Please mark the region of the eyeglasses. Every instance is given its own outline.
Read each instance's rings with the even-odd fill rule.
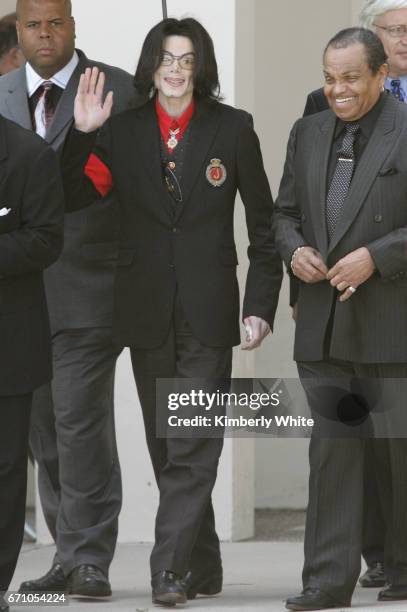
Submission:
[[[179,203],[183,202],[183,198],[181,189],[180,184],[175,174],[167,164],[164,168],[164,176],[168,191],[175,201]]]
[[[193,70],[195,63],[195,54],[191,52],[184,54],[180,56],[176,56],[169,52],[164,51],[161,58],[160,64],[163,66],[171,66],[176,60],[179,66],[183,69],[188,70]]]
[[[386,31],[389,35],[391,37],[395,39],[398,38],[403,38],[407,33],[407,25],[402,24],[389,26],[385,27],[375,24],[372,24],[376,27]]]

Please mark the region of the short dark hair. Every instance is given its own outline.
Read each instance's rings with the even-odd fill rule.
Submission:
[[[217,64],[212,39],[204,27],[196,20],[192,18],[179,19],[169,18],[161,21],[149,31],[144,41],[134,79],[135,88],[141,96],[151,96],[154,90],[154,74],[159,67],[163,51],[164,40],[170,36],[183,36],[189,38],[193,44],[195,55],[195,62],[193,82],[194,86],[194,94],[197,99],[208,102],[220,99],[220,89]]]
[[[17,37],[16,28],[12,23],[4,22],[0,24],[0,58],[8,52],[9,50],[18,46],[18,41]]]
[[[382,42],[376,34],[370,30],[358,27],[352,27],[340,31],[329,41],[324,50],[323,57],[325,59],[326,52],[330,47],[335,49],[346,48],[355,44],[362,44],[365,49],[367,62],[372,74],[377,74],[381,66],[386,63],[387,57]]]

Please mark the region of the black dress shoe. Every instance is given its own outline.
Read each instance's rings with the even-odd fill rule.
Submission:
[[[88,564],[83,564],[73,569],[68,578],[68,592],[71,597],[80,598],[85,598],[98,599],[107,598],[112,595],[111,587],[108,579],[98,567]]]
[[[298,596],[289,598],[286,601],[286,608],[290,610],[299,611],[305,611],[322,610],[332,608],[350,607],[350,602],[338,602],[332,597],[320,590],[308,587]]]
[[[368,588],[377,588],[385,586],[386,582],[386,578],[384,573],[383,564],[382,562],[376,562],[368,566],[368,567],[365,573],[359,578],[359,583],[361,587]]]
[[[185,592],[180,581],[180,577],[176,574],[172,572],[164,570],[153,575],[151,582],[152,590],[152,599],[153,603],[169,606],[186,603],[187,599]]]
[[[222,591],[223,577],[222,567],[219,568],[207,569],[201,572],[196,570],[188,571],[182,579],[181,584],[189,600],[194,599],[198,594],[209,595],[216,595]]]
[[[51,569],[43,576],[39,578],[22,582],[19,589],[19,593],[31,593],[54,592],[66,592],[67,588],[67,582],[64,574],[61,565],[58,563],[51,567]]]
[[[407,600],[407,585],[394,585],[390,583],[384,589],[379,592],[378,597],[378,601],[390,601]]]

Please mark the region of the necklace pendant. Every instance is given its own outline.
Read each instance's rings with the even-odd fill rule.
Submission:
[[[180,132],[180,128],[175,129],[177,130],[169,130],[169,136],[170,136],[167,142],[167,147],[173,149],[178,145],[178,140],[176,137],[179,132]]]
[[[173,136],[172,134],[167,142],[168,149],[169,148],[173,149],[177,146],[178,142],[178,141],[174,135]]]

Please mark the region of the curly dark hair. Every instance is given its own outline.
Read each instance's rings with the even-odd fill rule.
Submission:
[[[220,89],[217,64],[212,39],[204,27],[196,20],[192,18],[179,19],[169,18],[161,21],[149,31],[144,41],[134,80],[135,88],[140,95],[145,97],[153,95],[154,89],[154,75],[160,64],[165,39],[170,36],[184,36],[191,40],[195,52],[194,83],[194,94],[196,98],[205,102],[216,101],[220,99]]]

